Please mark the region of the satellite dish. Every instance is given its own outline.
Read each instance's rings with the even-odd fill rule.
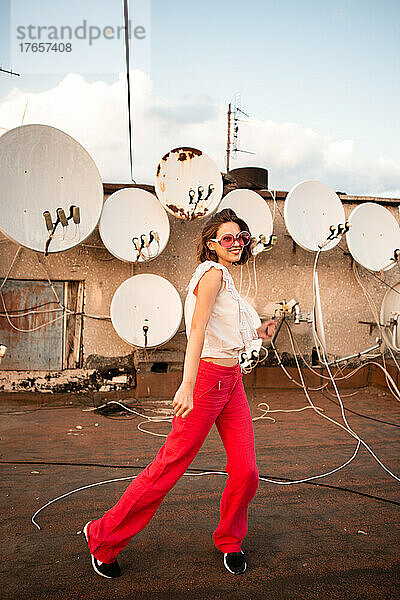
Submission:
[[[314,326],[312,331],[313,331],[314,342],[316,346],[319,356],[321,347],[322,347],[325,357],[327,357],[327,350],[324,327],[322,312],[322,309],[317,271],[315,271],[315,303],[313,317],[313,322]],[[317,334],[315,336],[315,329]]]
[[[393,285],[393,289],[388,289],[383,299],[381,307],[380,318],[380,323],[383,325],[382,330],[384,339],[387,345],[396,351],[400,352],[400,283]]]
[[[257,241],[266,245],[270,240],[273,230],[273,220],[271,212],[265,200],[257,192],[246,189],[238,189],[230,192],[223,198],[218,207],[218,211],[227,208],[231,208],[242,219],[246,222],[249,227],[252,236]]]
[[[374,271],[387,270],[393,267],[396,263],[395,256],[395,251],[400,251],[400,228],[394,216],[384,207],[376,203],[371,202],[367,202],[357,206],[349,215],[350,229],[346,234],[346,238],[349,250],[354,259],[359,263],[366,268]]]
[[[55,252],[67,250],[79,244],[93,232],[99,220],[103,204],[103,186],[99,172],[93,160],[85,149],[74,139],[62,131],[51,126],[35,124],[17,127],[3,134],[0,139],[0,178],[3,209],[0,213],[0,230],[10,239],[25,247],[42,252]]]
[[[221,173],[211,158],[198,149],[186,147],[180,147],[172,150],[163,157],[157,168],[155,182],[155,190],[158,198],[165,209],[176,217],[186,220],[207,216],[215,210],[222,197],[223,185]]]
[[[102,240],[109,252],[119,259],[126,262],[143,262],[153,259],[163,251],[168,241],[170,233],[170,226],[167,213],[153,194],[139,188],[126,188],[118,191],[109,196],[104,205],[99,225],[99,232]]]
[[[284,218],[287,229],[294,241],[305,250],[316,252],[320,246],[324,243],[331,233],[330,227],[336,227],[345,223],[345,213],[340,199],[330,187],[320,181],[308,180],[299,183],[292,188],[286,198],[284,206]],[[331,240],[323,247],[322,251],[328,250],[337,245],[340,240],[340,236]]]
[[[118,335],[128,343],[134,346],[145,348],[159,346],[170,340],[176,333],[181,323],[183,312],[181,298],[175,287],[166,278],[153,274],[138,274],[124,281],[117,289],[111,301],[110,314],[112,323]]]

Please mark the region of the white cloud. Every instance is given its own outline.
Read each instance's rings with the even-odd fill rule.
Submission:
[[[348,163],[352,158],[354,153],[354,140],[344,140],[339,142],[333,142],[329,144],[323,149],[323,153],[324,161],[328,169],[329,168],[335,168],[339,170],[346,170]]]
[[[400,165],[388,157],[378,156],[373,160],[362,155],[352,139],[336,140],[295,123],[282,123],[254,119],[240,123],[239,148],[257,153],[253,155],[238,153],[236,159],[232,157],[231,168],[247,165],[263,166],[269,170],[270,188],[287,190],[300,181],[306,179],[319,179],[338,191],[344,191],[350,194],[400,197]],[[120,73],[119,79],[110,85],[101,81],[89,83],[80,75],[70,73],[55,88],[35,93],[25,93],[15,87],[0,103],[0,127],[11,128],[19,126],[28,100],[28,106],[24,123],[44,123],[61,129],[75,138],[91,153],[102,175],[103,181],[129,182],[129,159],[126,90],[126,76]],[[226,106],[217,103],[207,95],[190,96],[173,101],[155,96],[153,83],[147,74],[135,69],[133,76],[133,128],[134,176],[138,182],[153,183],[155,170],[160,158],[172,148],[181,145],[199,147],[213,158],[220,168],[224,170],[226,136]]]

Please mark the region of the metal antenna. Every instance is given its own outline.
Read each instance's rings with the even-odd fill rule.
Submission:
[[[0,67],[0,72],[2,72],[17,76],[20,76],[20,74],[13,71],[12,69],[10,70],[2,69],[4,68]]]
[[[231,150],[233,152],[235,157],[238,152],[255,155],[256,153],[244,150],[238,148],[239,142],[239,127],[238,123],[243,120],[239,118],[241,114],[248,118],[250,116],[240,108],[241,96],[240,98],[240,93],[236,93],[232,102],[229,103],[227,117],[227,138],[226,161],[226,169],[228,174],[229,172]],[[233,108],[231,107],[233,102]]]
[[[136,182],[133,177],[133,163],[132,140],[132,128],[131,105],[131,91],[130,68],[130,47],[129,43],[130,33],[130,28],[129,13],[128,0],[123,0],[124,16],[124,27],[125,33],[124,37],[125,45],[125,56],[126,68],[127,88],[128,114],[129,138],[129,146],[130,168],[130,173],[132,182],[136,184]]]
[[[230,159],[230,150],[231,144],[230,140],[231,120],[231,104],[230,102],[228,106],[227,121],[227,138],[226,159],[226,172],[229,173]]]

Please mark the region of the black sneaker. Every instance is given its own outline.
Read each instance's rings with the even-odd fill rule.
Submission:
[[[113,563],[104,563],[96,559],[91,553],[91,560],[93,568],[96,573],[106,578],[115,578],[121,576],[121,569],[116,559]],[[88,528],[90,521],[83,527],[83,532],[87,543],[88,541]]]
[[[224,553],[224,565],[228,571],[232,573],[237,574],[243,573],[246,569],[247,565],[245,558],[244,552],[241,550],[238,552]]]

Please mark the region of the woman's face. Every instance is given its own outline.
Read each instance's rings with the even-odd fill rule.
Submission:
[[[228,249],[221,246],[222,245],[218,242],[207,241],[208,247],[216,252],[218,257],[218,262],[228,267],[230,265],[234,263],[240,259],[243,250],[239,242],[236,239],[232,247]],[[216,236],[217,240],[222,235],[228,233],[232,233],[235,237],[241,230],[238,224],[234,222],[225,222],[219,226]]]

